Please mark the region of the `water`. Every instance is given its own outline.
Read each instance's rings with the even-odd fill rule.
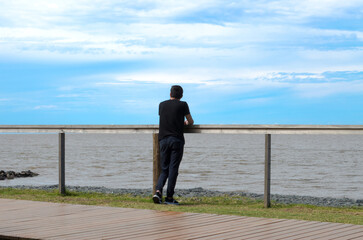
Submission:
[[[347,197],[357,199],[363,199],[363,135],[272,135],[272,161],[271,194],[304,195],[322,197]],[[152,134],[66,134],[66,184],[84,186],[104,186],[110,188],[152,188]],[[187,188],[200,187],[213,190],[232,191],[244,191],[258,193],[263,193],[264,175],[264,135],[186,134],[185,154],[180,169],[177,188]],[[58,183],[58,134],[0,134],[0,169],[20,171],[29,169],[41,174],[37,177],[0,181],[0,186],[25,185],[46,185]]]

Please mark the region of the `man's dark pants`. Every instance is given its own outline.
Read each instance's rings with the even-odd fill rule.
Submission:
[[[162,191],[162,190],[168,178],[167,193],[167,197],[172,198],[174,194],[174,191],[177,179],[180,163],[182,159],[184,146],[184,142],[178,138],[173,136],[169,136],[159,141],[160,149],[160,155],[161,171],[156,188],[156,190]]]

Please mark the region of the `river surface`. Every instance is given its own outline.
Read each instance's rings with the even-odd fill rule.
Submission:
[[[272,135],[272,152],[271,193],[275,194],[298,195],[361,199],[363,198],[363,135]],[[263,193],[264,185],[264,135],[230,134],[185,134],[186,144],[177,184],[177,188],[189,188],[200,187],[211,190],[232,191],[243,191],[257,193]],[[152,188],[152,134],[66,134],[66,185],[83,186],[104,186],[110,188]],[[0,170],[13,171],[31,170],[40,174],[36,177],[0,181],[0,186],[27,185],[49,185],[58,183],[58,134],[0,134]]]

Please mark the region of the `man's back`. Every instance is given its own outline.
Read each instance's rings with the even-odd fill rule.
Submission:
[[[173,100],[168,100],[160,103],[159,108],[160,121],[159,124],[159,140],[169,136],[175,136],[184,141],[183,131],[184,127],[184,117],[189,114],[190,114],[188,105],[186,102],[175,99]]]
[[[161,173],[157,182],[155,194],[153,198],[154,203],[158,204],[162,203],[162,195],[163,187],[168,179],[167,195],[165,199],[165,204],[180,204],[173,197],[178,174],[179,166],[183,157],[184,143],[184,125],[193,125],[194,121],[190,114],[188,104],[180,100],[183,96],[183,90],[181,86],[175,85],[171,87],[170,96],[170,100],[165,101],[160,103],[159,108],[160,121],[159,124],[159,134]],[[187,120],[184,122],[184,117]]]

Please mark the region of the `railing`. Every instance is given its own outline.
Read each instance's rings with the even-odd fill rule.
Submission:
[[[264,207],[270,207],[270,190],[271,168],[271,134],[363,134],[363,125],[193,125],[185,128],[185,133],[207,133],[230,134],[265,134],[265,158]],[[0,133],[59,133],[59,190],[60,194],[65,194],[65,133],[143,133],[153,133],[153,191],[155,191],[156,183],[160,173],[160,161],[158,135],[158,125],[0,125]]]

